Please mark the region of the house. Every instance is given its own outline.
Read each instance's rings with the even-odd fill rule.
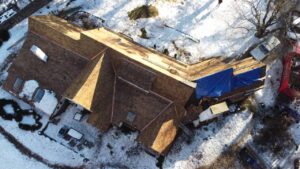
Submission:
[[[128,127],[139,132],[137,140],[150,152],[156,155],[165,155],[171,146],[177,134],[180,122],[193,120],[195,112],[191,113],[187,112],[186,107],[190,100],[197,94],[197,100],[201,99],[203,93],[200,85],[204,82],[198,79],[212,80],[208,77],[225,71],[228,81],[233,78],[246,82],[235,88],[227,88],[223,91],[218,91],[217,97],[222,96],[222,101],[235,96],[245,95],[245,91],[253,91],[259,89],[263,84],[265,65],[252,58],[228,63],[219,58],[214,58],[191,65],[184,64],[155,51],[141,46],[133,42],[128,38],[104,28],[85,30],[75,26],[62,19],[50,15],[48,16],[34,16],[29,18],[29,30],[27,38],[18,56],[8,70],[8,78],[2,87],[18,97],[25,81],[34,80],[38,82],[39,88],[55,92],[61,102],[66,100],[80,105],[90,112],[88,122],[105,133],[112,125]],[[254,72],[255,76],[249,76],[249,72]],[[217,83],[213,89],[220,89]],[[244,78],[237,78],[240,74]]]

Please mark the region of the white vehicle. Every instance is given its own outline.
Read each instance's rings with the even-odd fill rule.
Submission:
[[[268,37],[265,41],[250,52],[250,53],[256,60],[260,61],[264,59],[272,50],[280,44],[280,42],[276,37],[272,35],[273,36]]]
[[[222,102],[211,106],[207,109],[200,113],[199,118],[197,120],[193,121],[194,126],[197,127],[200,123],[201,122],[202,122],[215,118],[224,113],[229,111],[229,107],[228,107],[226,102]]]

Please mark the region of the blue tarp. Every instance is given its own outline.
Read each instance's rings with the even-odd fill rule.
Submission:
[[[231,85],[233,70],[232,68],[209,76],[207,76],[198,80],[196,80],[197,85],[196,88],[196,95],[197,99],[199,99],[203,97],[218,97],[224,94],[225,93],[230,92],[232,87],[231,86]]]
[[[233,73],[233,69],[231,68],[226,70],[225,70],[202,78],[195,81],[197,83],[196,90],[196,99],[200,99],[204,97],[218,97],[230,92],[235,89],[248,86],[251,85],[259,80],[261,75],[261,68],[259,68],[234,76]]]
[[[257,82],[259,78],[260,80],[261,72],[261,68],[258,68],[235,76],[233,76],[233,83],[232,85],[233,89],[234,89],[247,86],[251,85],[256,82]]]

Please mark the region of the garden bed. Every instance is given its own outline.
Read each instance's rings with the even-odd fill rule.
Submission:
[[[40,129],[42,127],[42,123],[40,122],[41,116],[31,109],[29,110],[22,110],[18,104],[14,101],[12,100],[0,99],[0,115],[3,119],[8,120],[14,120],[19,123],[18,124],[19,128],[24,130],[33,131]]]

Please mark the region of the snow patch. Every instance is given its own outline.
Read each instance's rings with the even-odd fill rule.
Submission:
[[[267,67],[265,83],[265,87],[255,93],[255,98],[259,103],[263,103],[265,106],[270,107],[274,105],[278,94],[278,90],[280,85],[280,81],[283,67],[281,60],[277,59],[269,65]]]
[[[6,105],[3,107],[3,108],[7,115],[8,114],[15,114],[15,112],[13,106],[10,104]]]
[[[21,122],[20,123],[27,125],[32,125],[36,124],[36,121],[32,115],[28,116],[30,115],[25,115],[27,116],[23,116]]]
[[[300,145],[300,123],[295,123],[297,124],[293,124],[290,128],[290,132],[294,140],[297,145]]]
[[[41,101],[39,102],[34,102],[35,107],[40,110],[44,112],[48,115],[51,116],[54,111],[58,103],[57,98],[56,98],[54,93],[48,90],[45,90],[45,93]]]
[[[34,80],[28,80],[30,81],[26,81],[24,84],[24,86],[22,92],[18,95],[22,98],[25,97],[29,100],[31,100],[33,95],[33,94],[39,86],[38,82]]]

